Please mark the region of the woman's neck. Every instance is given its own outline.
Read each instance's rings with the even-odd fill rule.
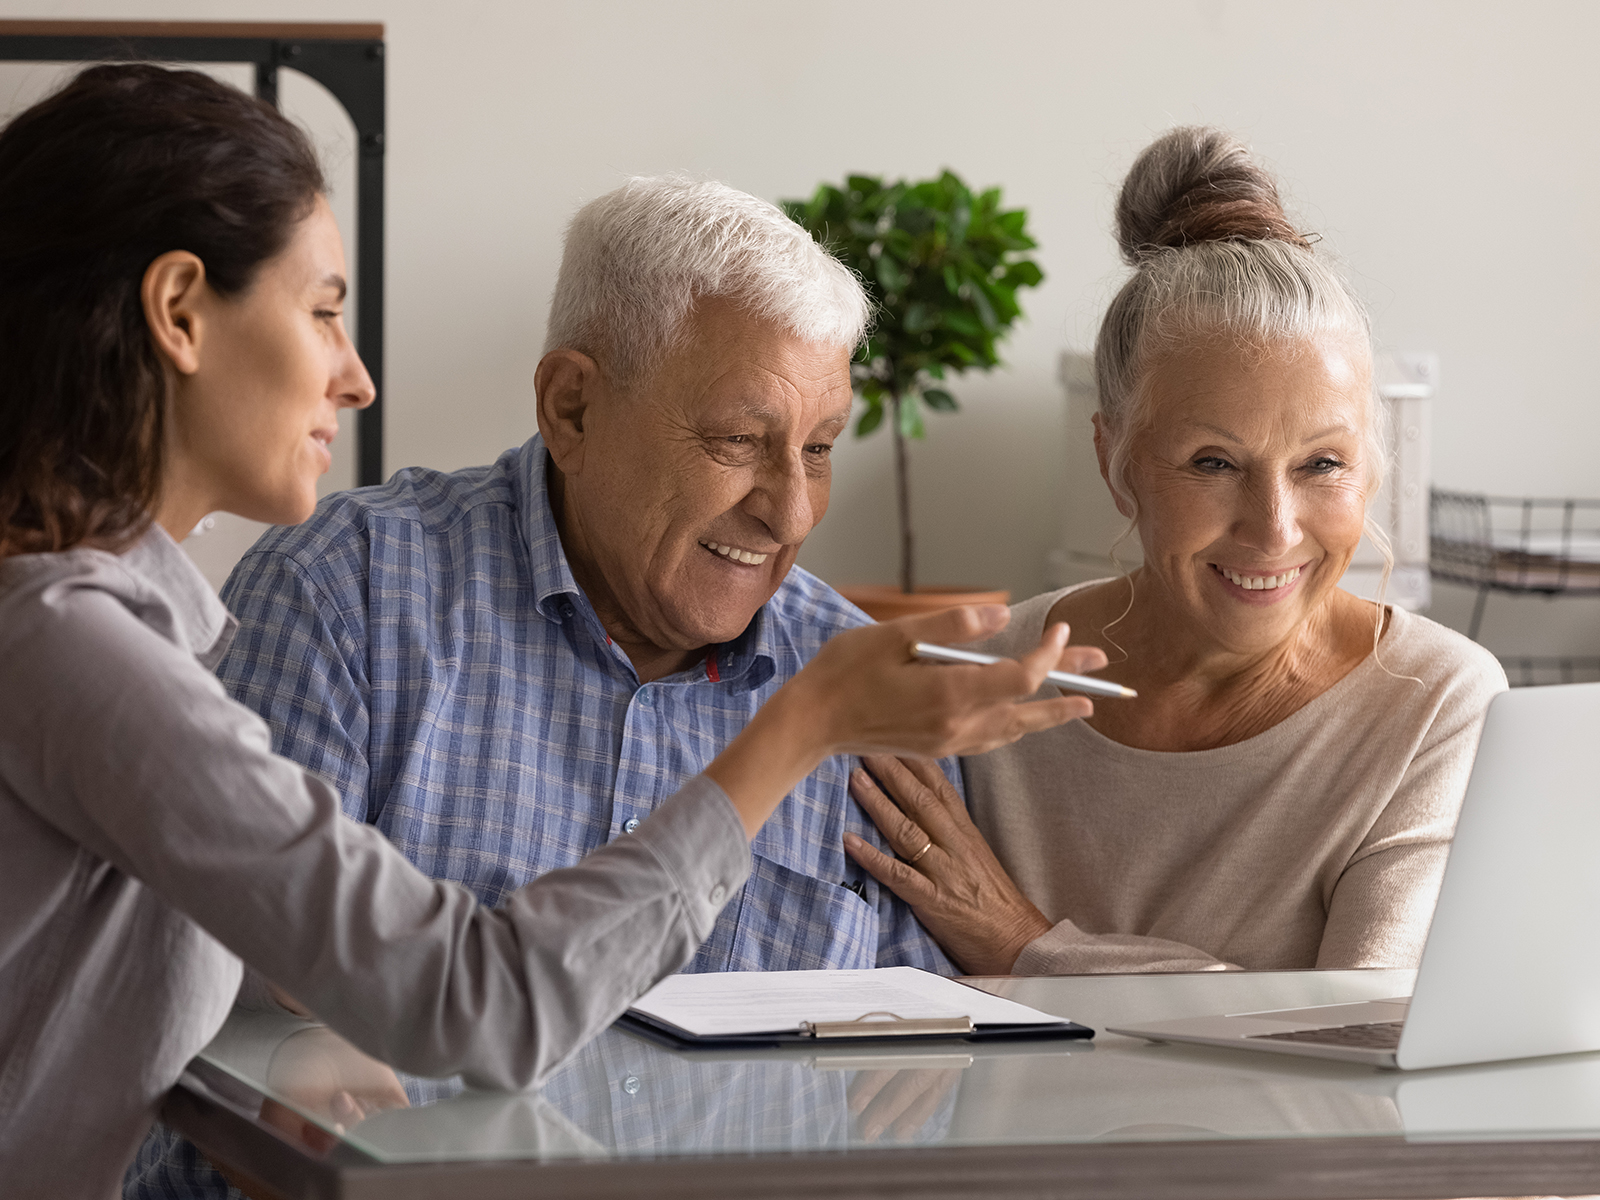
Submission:
[[[1219,644],[1170,603],[1160,587],[1141,570],[1129,577],[1064,597],[1050,617],[1072,623],[1075,642],[1099,645],[1111,659],[1106,675],[1140,692],[1136,700],[1098,702],[1089,726],[1110,739],[1137,748],[1166,751],[1190,751],[1230,745],[1268,730],[1334,685],[1362,661],[1373,648],[1374,606],[1336,589],[1282,641],[1266,647],[1241,650]]]

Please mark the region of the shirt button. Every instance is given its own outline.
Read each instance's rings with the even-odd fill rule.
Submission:
[[[625,833],[632,833],[639,827],[640,823],[639,818],[633,817],[628,819],[623,823],[622,828]]]
[[[724,900],[727,894],[726,888],[722,884],[717,884],[712,890],[709,897],[711,903],[715,905],[720,905]]]
[[[650,706],[653,702],[653,693],[641,687],[636,694],[637,699],[642,706]]]
[[[623,1080],[622,1087],[626,1094],[630,1095],[636,1095],[640,1090],[641,1086],[641,1082],[637,1076],[629,1075]]]

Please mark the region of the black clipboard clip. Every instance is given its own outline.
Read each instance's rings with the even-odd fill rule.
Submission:
[[[970,1017],[908,1019],[887,1011],[868,1012],[850,1021],[800,1022],[799,1029],[801,1035],[819,1039],[877,1038],[899,1036],[970,1036],[976,1031]]]

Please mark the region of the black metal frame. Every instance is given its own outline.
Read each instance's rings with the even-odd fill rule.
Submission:
[[[346,30],[330,24],[325,35],[315,26],[240,25],[235,33],[216,23],[195,24],[189,33],[182,22],[160,23],[159,32],[151,31],[155,23],[127,25],[113,32],[108,23],[82,22],[83,32],[70,32],[73,22],[0,22],[0,61],[57,61],[140,60],[247,63],[254,65],[256,96],[277,105],[279,67],[289,66],[322,84],[348,112],[357,133],[356,344],[378,392],[372,405],[357,415],[357,485],[362,486],[383,482],[385,44],[380,34],[377,38],[337,36]]]

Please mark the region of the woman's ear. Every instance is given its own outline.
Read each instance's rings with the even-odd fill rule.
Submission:
[[[1123,517],[1132,519],[1133,513],[1131,506],[1112,483],[1110,471],[1111,438],[1101,414],[1097,412],[1092,415],[1094,434],[1094,444],[1100,473],[1110,492],[1118,511]]]
[[[581,474],[585,442],[585,421],[589,410],[606,386],[602,373],[594,360],[581,352],[564,348],[551,351],[540,360],[535,375],[538,428],[553,462],[564,475]]]
[[[158,257],[147,268],[141,284],[141,300],[146,321],[158,353],[182,375],[193,375],[200,369],[201,320],[200,313],[203,295],[207,292],[204,263],[189,251],[170,251]]]

